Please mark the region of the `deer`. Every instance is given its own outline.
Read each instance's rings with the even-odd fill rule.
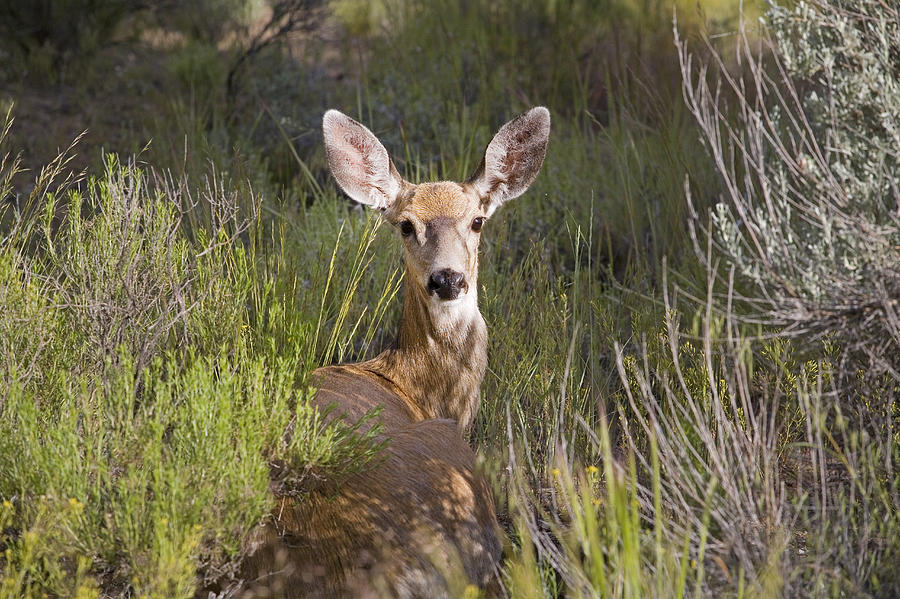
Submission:
[[[377,409],[378,435],[386,443],[381,460],[337,485],[324,485],[300,497],[280,496],[244,569],[245,597],[447,597],[460,594],[454,579],[491,592],[501,557],[503,534],[496,517],[491,487],[476,467],[476,456],[465,439],[479,408],[481,383],[487,366],[487,327],[477,305],[478,249],[483,226],[501,205],[523,194],[534,181],[544,161],[550,130],[550,113],[545,107],[535,107],[502,126],[491,140],[475,173],[463,182],[444,181],[415,184],[403,180],[382,143],[367,127],[336,110],[328,110],[322,118],[327,163],[337,184],[352,200],[376,210],[399,233],[405,256],[404,302],[399,332],[393,345],[369,361],[325,366],[313,372],[315,408],[354,424]]]

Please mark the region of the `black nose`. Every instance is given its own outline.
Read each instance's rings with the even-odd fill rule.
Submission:
[[[428,286],[429,293],[436,293],[443,300],[448,300],[455,299],[459,296],[460,290],[468,288],[463,274],[449,269],[443,269],[432,273],[429,279]]]

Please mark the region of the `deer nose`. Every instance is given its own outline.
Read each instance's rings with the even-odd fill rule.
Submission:
[[[432,273],[427,286],[429,294],[435,293],[443,300],[450,300],[458,297],[461,290],[467,290],[468,286],[462,273],[454,271],[450,269],[444,269]]]

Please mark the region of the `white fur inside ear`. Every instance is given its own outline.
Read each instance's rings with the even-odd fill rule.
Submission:
[[[488,217],[499,205],[524,193],[535,179],[543,163],[550,132],[550,113],[545,107],[535,107],[504,125],[496,134],[486,149],[482,168],[470,181],[487,204],[486,208]]]
[[[323,117],[323,129],[327,157],[330,169],[340,187],[354,200],[377,209],[387,209],[395,200],[401,188],[401,181],[396,177],[387,151],[374,134],[365,126],[336,110],[329,110]]]

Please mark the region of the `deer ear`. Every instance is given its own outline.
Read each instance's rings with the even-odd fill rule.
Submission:
[[[385,210],[392,205],[403,186],[403,180],[392,163],[387,151],[374,134],[362,124],[336,110],[330,110],[325,113],[323,120],[323,129],[327,159],[332,174],[343,191],[354,200],[380,210]]]
[[[487,147],[481,166],[467,182],[473,185],[481,196],[489,215],[503,203],[524,193],[535,179],[542,165],[546,152],[550,129],[550,113],[545,107],[535,107],[504,125],[497,133]]]

